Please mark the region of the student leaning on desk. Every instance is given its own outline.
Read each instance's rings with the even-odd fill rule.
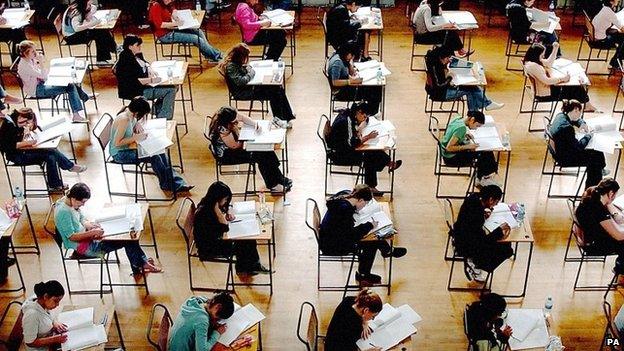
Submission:
[[[251,8],[258,4],[259,0],[246,0],[240,2],[237,6],[235,12],[235,19],[241,30],[244,42],[251,45],[264,45],[268,46],[266,52],[265,59],[277,61],[281,56],[284,49],[287,43],[285,30],[281,29],[264,29],[271,26],[271,21],[265,18],[261,19]]]
[[[67,331],[67,327],[53,318],[50,311],[57,308],[65,293],[63,286],[57,280],[51,280],[46,282],[42,282],[35,284],[34,289],[35,295],[25,300],[21,308],[23,315],[22,319],[23,341],[27,351],[47,351],[51,349],[57,349],[59,345],[67,340],[67,335],[62,334]]]
[[[507,306],[506,302],[503,297],[495,293],[488,293],[481,296],[480,300],[470,304],[466,313],[467,335],[470,340],[474,340],[472,347],[476,348],[475,351],[499,351],[506,350],[505,345],[514,332],[508,324],[503,327],[504,323],[502,318]]]
[[[475,51],[468,52],[464,49],[464,45],[459,36],[456,24],[452,23],[434,24],[432,17],[441,16],[441,5],[439,0],[428,0],[420,3],[412,17],[412,23],[415,27],[419,44],[430,44],[434,45],[442,44],[455,52],[458,57],[465,57]]]
[[[347,0],[343,2],[338,3],[327,12],[326,23],[327,35],[327,39],[331,46],[336,50],[340,47],[348,43],[355,43],[359,49],[355,56],[356,60],[360,59],[360,55],[362,55],[362,61],[370,60],[369,54],[370,32],[358,30],[363,25],[356,17],[349,15],[356,13],[359,7],[358,3],[354,0]]]
[[[13,111],[9,116],[5,115],[0,109],[0,152],[4,153],[7,160],[12,162],[17,165],[30,165],[45,162],[48,187],[50,191],[55,192],[62,191],[68,188],[62,182],[59,172],[59,168],[71,172],[80,173],[85,171],[88,167],[76,165],[57,149],[30,149],[37,144],[37,139],[30,134],[37,129],[37,122],[35,113],[29,108],[24,107]]]
[[[544,31],[537,32],[531,29],[531,21],[529,20],[527,10],[532,8],[536,0],[512,0],[506,7],[507,17],[509,21],[511,38],[517,43],[540,43],[547,47],[548,53],[552,50],[557,51],[557,56],[561,56],[561,51],[559,47],[553,49],[553,44],[559,40],[555,32],[551,33]]]
[[[229,346],[225,346],[217,342],[221,334],[225,333],[227,326],[224,324],[220,324],[219,321],[231,317],[234,311],[234,307],[233,298],[226,293],[221,293],[214,295],[211,299],[201,296],[193,296],[187,299],[181,307],[180,311],[175,319],[169,336],[168,349],[175,351],[216,351],[237,350],[250,345],[253,341],[250,335],[244,335],[240,337]]]

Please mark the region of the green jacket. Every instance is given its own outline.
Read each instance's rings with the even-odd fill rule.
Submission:
[[[170,333],[168,349],[173,351],[208,351],[212,349],[216,343],[220,335],[211,325],[210,320],[210,316],[205,308],[205,304],[209,299],[201,296],[192,296],[182,305],[180,311],[175,320]]]

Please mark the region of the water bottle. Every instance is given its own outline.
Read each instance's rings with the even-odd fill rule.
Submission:
[[[202,10],[202,8],[201,4],[199,0],[197,0],[195,4],[195,10],[198,12]]]
[[[265,195],[264,191],[260,191],[258,197],[259,197],[260,205],[260,210],[261,212],[266,209],[266,202]]]
[[[77,68],[73,67],[72,66],[71,73],[72,82],[75,83],[77,82],[77,74],[76,69]]]
[[[19,211],[21,211],[23,208],[25,202],[25,198],[23,190],[18,186],[16,186],[14,190],[14,192],[15,196]]]
[[[555,0],[551,0],[549,3],[549,12],[554,12],[556,7],[556,5]]]
[[[543,308],[544,317],[547,318],[551,315],[552,310],[553,306],[553,300],[552,296],[548,296],[545,301],[544,310]]]
[[[510,135],[509,131],[506,131],[502,138],[502,145],[506,148],[508,148],[510,144]]]
[[[377,83],[380,84],[382,83],[383,79],[383,75],[381,67],[379,67],[376,74]]]
[[[25,1],[24,3],[24,7],[26,11],[29,11],[30,10],[30,6],[29,1]]]
[[[167,76],[169,81],[171,82],[173,79],[173,67],[171,66],[170,65],[167,69]]]

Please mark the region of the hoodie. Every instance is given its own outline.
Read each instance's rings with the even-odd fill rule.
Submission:
[[[210,322],[210,316],[205,308],[205,303],[208,302],[208,298],[201,296],[192,296],[186,300],[182,306],[174,322],[170,333],[168,349],[178,351],[207,351],[212,349],[216,343],[220,335],[212,326]]]
[[[365,223],[355,226],[354,214],[356,209],[347,200],[340,198],[336,198],[328,200],[326,205],[327,209],[320,226],[319,243],[321,251],[326,255],[345,254],[353,252],[358,241],[372,230],[373,226],[370,222]]]
[[[47,337],[52,334],[52,325],[54,320],[50,313],[37,302],[36,295],[24,301],[21,310],[23,314],[22,320],[23,336],[23,341],[26,346],[25,349],[29,351],[47,351],[49,347],[42,347],[38,348],[30,347],[26,345],[33,342],[38,338]]]

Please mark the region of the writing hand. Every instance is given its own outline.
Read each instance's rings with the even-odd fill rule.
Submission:
[[[367,140],[376,138],[378,136],[378,132],[377,131],[373,131],[369,133],[366,137]]]
[[[374,219],[371,218],[370,222],[373,226],[373,228],[376,228],[378,226],[379,222]]]
[[[510,231],[511,228],[510,228],[509,224],[505,222],[506,223],[503,223],[499,226],[502,230],[505,237],[507,237],[509,235]]]
[[[233,350],[236,350],[247,347],[251,345],[253,341],[253,337],[251,335],[247,334],[245,335],[240,337],[233,342],[230,346]]]
[[[91,236],[91,240],[99,240],[103,237],[104,231],[100,228],[96,228],[89,231],[89,232]]]
[[[474,149],[478,148],[479,144],[477,143],[471,143],[469,144],[468,144],[464,146],[466,150],[476,150]]]
[[[367,325],[369,324],[365,324],[363,327],[363,330],[361,336],[363,339],[367,339],[372,333],[373,332],[371,328]]]
[[[56,332],[61,333],[66,332],[67,330],[67,326],[64,324],[57,321],[54,321],[53,324],[53,328]]]
[[[504,336],[510,337],[513,333],[513,329],[508,325],[506,325],[501,331]]]
[[[235,220],[236,218],[237,217],[233,214],[228,213],[227,215],[226,213],[226,220],[230,222]]]
[[[227,325],[225,324],[218,324],[216,329],[219,334],[224,334],[227,329]]]
[[[491,216],[492,212],[490,209],[485,209],[484,213],[485,219],[489,218]]]
[[[65,334],[60,334],[53,337],[52,338],[53,343],[58,344],[64,343],[67,339],[67,335]]]
[[[134,140],[137,142],[145,140],[147,138],[147,134],[145,133],[136,133],[138,134],[134,134]]]

